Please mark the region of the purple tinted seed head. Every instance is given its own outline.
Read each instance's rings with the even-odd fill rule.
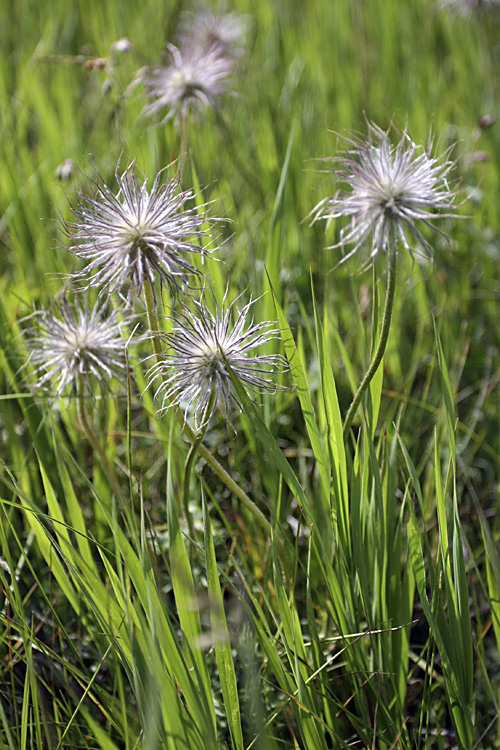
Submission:
[[[453,165],[445,156],[433,157],[421,146],[415,144],[405,129],[399,136],[399,141],[393,146],[390,137],[391,129],[384,131],[370,122],[367,138],[356,137],[345,139],[346,149],[342,156],[332,158],[335,165],[333,172],[337,181],[344,186],[332,197],[328,197],[319,202],[312,211],[313,221],[324,219],[349,218],[349,224],[341,230],[339,243],[331,247],[352,246],[344,260],[350,257],[371,237],[371,248],[370,259],[374,259],[380,251],[387,252],[390,242],[398,239],[412,255],[409,238],[412,234],[430,255],[431,248],[419,229],[420,222],[441,234],[432,222],[438,218],[451,215],[454,210],[454,195],[448,183],[448,175]]]
[[[127,329],[133,318],[115,309],[107,313],[105,306],[95,306],[90,309],[86,302],[79,301],[72,305],[64,297],[60,304],[54,304],[52,311],[41,309],[29,317],[34,320],[34,325],[26,331],[26,341],[29,352],[29,363],[34,366],[37,378],[35,390],[50,391],[55,399],[83,388],[86,395],[93,395],[95,383],[108,389],[108,381],[114,377],[124,381],[126,374],[126,351],[128,343]]]
[[[188,284],[190,275],[199,275],[199,271],[190,263],[186,256],[213,252],[215,248],[211,246],[213,224],[221,219],[207,217],[208,202],[198,206],[192,204],[196,194],[189,190],[181,190],[179,176],[163,181],[165,169],[159,171],[150,189],[146,177],[138,175],[134,161],[120,174],[116,172],[118,189],[115,193],[101,180],[96,181],[94,197],[80,193],[73,208],[75,220],[66,224],[70,242],[68,249],[86,262],[85,268],[73,277],[84,282],[84,288],[100,288],[101,292],[123,291],[131,282],[131,287],[140,295],[147,280],[154,289],[155,278],[175,292]],[[210,240],[204,248],[200,246],[201,238]]]
[[[456,16],[460,16],[465,18],[469,18],[474,15],[479,16],[491,12],[500,10],[500,0],[439,0],[438,5],[445,10]]]
[[[235,12],[225,13],[207,8],[200,5],[193,12],[185,11],[181,14],[179,39],[181,48],[189,48],[207,50],[215,48],[222,54],[231,57],[239,57],[243,52],[243,45],[248,24],[248,18]]]
[[[147,117],[165,109],[167,111],[162,123],[174,118],[176,122],[186,119],[188,114],[192,111],[200,114],[205,108],[214,109],[218,106],[221,96],[227,92],[229,79],[234,67],[234,59],[222,53],[219,47],[213,46],[208,49],[191,45],[177,47],[169,43],[168,48],[169,57],[166,65],[148,71],[144,78],[147,96],[153,101],[142,110]]]
[[[231,322],[234,304],[217,306],[213,314],[202,299],[201,303],[193,301],[194,310],[187,309],[176,319],[170,333],[160,334],[170,351],[148,372],[148,386],[152,385],[157,379],[161,381],[154,396],[162,395],[161,411],[182,403],[188,412],[193,411],[195,428],[199,429],[207,423],[218,404],[227,414],[231,403],[241,409],[241,405],[233,391],[231,377],[227,365],[231,368],[243,385],[253,392],[275,392],[277,387],[272,376],[286,368],[286,361],[279,355],[257,355],[253,352],[268,341],[279,338],[279,331],[273,322],[255,323],[249,316],[254,301],[250,301],[241,311],[237,311],[236,323]]]

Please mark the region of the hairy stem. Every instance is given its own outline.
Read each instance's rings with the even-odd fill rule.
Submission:
[[[396,255],[394,238],[390,245],[388,273],[386,295],[381,329],[379,341],[376,350],[369,368],[358,389],[349,408],[343,427],[343,431],[344,439],[346,439],[362,398],[379,367],[383,358],[387,344],[390,329],[395,292],[396,272]]]
[[[161,361],[162,348],[161,343],[161,338],[159,332],[158,321],[155,309],[155,301],[153,289],[149,279],[146,279],[143,286],[145,295],[147,313],[149,326],[153,340],[153,345],[157,360]]]
[[[180,164],[179,171],[181,175],[184,164],[187,159],[188,151],[188,127],[189,115],[187,111],[181,114],[181,130],[180,153]]]
[[[110,484],[113,491],[118,499],[124,500],[122,491],[118,483],[113,469],[101,445],[97,439],[88,419],[85,407],[85,393],[84,389],[83,378],[80,376],[78,383],[77,402],[77,410],[78,420],[83,431],[95,454],[98,458],[104,471],[104,473]]]
[[[199,448],[205,435],[208,424],[208,420],[212,411],[215,399],[215,394],[213,391],[205,409],[201,427],[194,442],[192,443],[186,459],[184,473],[183,496],[183,508],[191,537],[194,539],[194,530],[191,517],[189,510],[189,492],[191,471]]]

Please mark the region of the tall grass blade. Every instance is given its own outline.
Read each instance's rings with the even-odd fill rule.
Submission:
[[[231,641],[224,609],[223,595],[220,583],[210,520],[206,499],[203,493],[204,538],[207,573],[208,592],[210,603],[210,614],[212,634],[225,708],[232,741],[233,750],[243,750],[244,746],[241,719],[237,680],[232,654]]]

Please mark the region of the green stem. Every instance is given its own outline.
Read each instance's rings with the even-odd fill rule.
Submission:
[[[208,421],[215,401],[215,394],[213,391],[204,411],[201,429],[196,437],[195,441],[192,443],[186,460],[184,473],[183,496],[183,510],[186,517],[191,538],[194,539],[194,528],[192,522],[191,515],[189,511],[189,498],[190,478],[193,464],[200,445],[204,437],[208,425]]]
[[[181,139],[180,143],[179,166],[179,177],[182,177],[183,168],[187,160],[188,152],[188,136],[189,116],[189,112],[184,112],[181,117]]]
[[[390,329],[395,292],[396,274],[396,255],[394,237],[390,244],[387,286],[384,310],[380,335],[378,345],[369,368],[360,385],[356,393],[350,406],[344,423],[343,430],[344,439],[346,439],[362,398],[364,394],[380,365],[386,348]]]
[[[155,301],[153,289],[149,279],[146,279],[143,286],[145,295],[146,304],[149,327],[153,338],[153,345],[157,360],[161,362],[162,349],[161,342],[161,338],[159,334],[158,319],[155,310]]]
[[[197,449],[199,453],[214,472],[228,488],[250,512],[269,537],[272,535],[272,526],[268,520],[262,512],[221,465],[210,451],[200,442]],[[146,280],[144,284],[145,297],[150,328],[153,335],[153,345],[158,361],[161,361],[161,339],[158,333],[158,325],[157,318],[154,308],[154,295],[149,280]],[[177,404],[171,404],[175,416],[183,434],[192,445],[196,442],[197,436],[186,420],[181,410]],[[286,559],[283,544],[275,536],[275,540],[282,559]]]
[[[96,437],[89,422],[85,408],[85,393],[84,389],[83,378],[80,376],[78,383],[77,402],[77,410],[78,420],[82,429],[94,452],[97,455],[100,462],[113,491],[118,499],[124,500],[123,494],[119,485],[112,467],[102,447]]]

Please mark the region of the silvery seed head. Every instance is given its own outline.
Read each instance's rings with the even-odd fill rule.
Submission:
[[[169,64],[153,70],[145,76],[145,84],[148,97],[154,101],[143,109],[145,115],[152,115],[166,108],[168,112],[162,121],[185,119],[190,111],[201,112],[206,108],[216,108],[220,98],[227,91],[228,81],[233,69],[234,61],[223,53],[216,47],[206,48],[189,45],[178,48],[169,43]]]
[[[92,395],[95,383],[108,389],[108,381],[112,378],[124,379],[126,371],[126,351],[128,340],[125,331],[131,319],[114,309],[107,315],[104,307],[95,306],[90,310],[85,302],[70,305],[65,297],[59,305],[54,305],[53,313],[46,310],[37,311],[30,317],[36,321],[35,326],[27,331],[26,340],[30,352],[29,363],[34,365],[37,378],[36,389],[51,390],[54,398],[83,389],[88,395]]]
[[[193,12],[186,11],[181,14],[180,27],[180,45],[183,49],[188,47],[209,50],[213,48],[218,49],[221,54],[236,57],[242,54],[247,25],[247,18],[235,12],[227,13],[212,10],[199,5]]]
[[[67,249],[88,263],[83,270],[75,274],[73,278],[85,280],[84,288],[101,287],[101,293],[122,290],[130,284],[139,295],[146,280],[154,287],[155,278],[175,292],[188,282],[188,276],[199,273],[184,256],[214,251],[208,247],[202,248],[195,242],[196,238],[211,236],[211,228],[207,218],[206,209],[208,205],[185,207],[195,196],[191,190],[181,191],[178,177],[162,182],[164,169],[159,171],[150,189],[146,178],[137,176],[134,162],[121,175],[116,171],[118,189],[115,194],[105,183],[96,182],[96,193],[92,198],[81,193],[73,210],[76,221],[66,224],[71,243]]]
[[[439,5],[444,9],[457,16],[467,17],[500,10],[500,0],[439,0]]]
[[[332,160],[336,165],[332,173],[345,188],[332,197],[324,198],[313,210],[314,221],[318,219],[350,218],[350,224],[341,230],[340,242],[332,247],[349,245],[353,246],[344,259],[351,257],[371,235],[371,250],[370,259],[374,259],[380,251],[386,252],[393,241],[399,240],[412,256],[409,238],[412,234],[430,254],[431,248],[419,229],[420,223],[442,234],[432,223],[437,218],[447,216],[454,210],[454,195],[449,186],[447,178],[453,164],[444,157],[431,157],[424,148],[415,144],[405,129],[394,146],[391,142],[390,135],[391,129],[384,131],[370,122],[367,139],[357,138],[345,139],[347,149],[343,155]]]
[[[227,415],[231,403],[241,409],[241,405],[233,391],[231,377],[227,367],[227,363],[243,385],[253,392],[275,392],[277,387],[272,376],[280,370],[286,369],[286,361],[279,355],[256,355],[255,350],[270,340],[279,338],[279,331],[272,322],[254,323],[249,316],[252,300],[237,313],[236,323],[231,323],[234,304],[217,306],[214,315],[203,302],[193,301],[194,312],[188,309],[176,320],[170,333],[160,335],[170,350],[161,361],[150,369],[148,375],[148,386],[160,378],[155,397],[161,394],[163,400],[161,410],[165,410],[175,404],[182,404],[187,412],[192,411],[196,430],[205,425],[213,414],[218,404]]]

